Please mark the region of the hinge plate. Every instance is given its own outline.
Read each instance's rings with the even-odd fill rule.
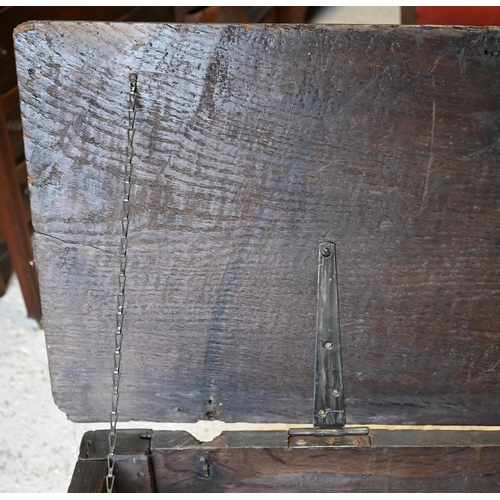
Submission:
[[[325,242],[319,245],[318,268],[318,296],[316,360],[314,410],[314,426],[320,428],[330,428],[341,427],[345,424],[344,393],[342,374],[338,297],[337,284],[336,261],[335,243]]]
[[[288,444],[289,448],[324,448],[328,447],[341,448],[371,448],[370,431],[368,427],[361,427],[359,428],[325,429],[290,429],[289,432]]]

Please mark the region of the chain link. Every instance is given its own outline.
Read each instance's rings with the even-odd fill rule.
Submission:
[[[120,270],[118,284],[117,306],[114,354],[113,383],[111,401],[109,445],[109,452],[107,456],[107,466],[106,487],[108,493],[113,493],[115,478],[114,472],[115,463],[116,429],[118,417],[118,410],[121,360],[122,354],[123,324],[125,295],[127,256],[129,220],[132,162],[134,154],[133,142],[135,131],[137,87],[137,75],[131,74],[129,78],[130,82],[127,137],[126,158],[124,177],[124,193],[122,207],[122,217],[121,224],[122,228],[120,244]]]

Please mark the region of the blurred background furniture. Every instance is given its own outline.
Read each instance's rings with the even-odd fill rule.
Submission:
[[[482,26],[496,26],[500,25],[500,7],[492,6],[421,6],[413,7],[409,6],[407,7],[401,7],[401,14],[402,24],[413,25],[417,24],[440,25],[459,25]]]
[[[4,294],[13,268],[19,279],[29,316],[39,320],[42,315],[38,285],[38,280],[30,238],[31,220],[21,121],[12,38],[13,28],[27,20],[88,21],[150,22],[223,23],[252,23],[261,22],[300,23],[305,21],[308,7],[167,7],[132,7],[0,7],[0,198],[0,297]]]

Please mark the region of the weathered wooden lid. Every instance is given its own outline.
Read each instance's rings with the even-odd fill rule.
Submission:
[[[56,403],[74,422],[108,420],[113,357],[123,168],[125,159],[129,74],[138,74],[138,106],[136,126],[120,415],[127,419],[188,422],[206,418],[253,422],[312,422],[314,371],[318,244],[326,240],[336,242],[347,420],[351,423],[427,424],[498,424],[500,413],[499,255],[500,195],[500,40],[497,28],[383,27],[288,25],[232,26],[33,22],[18,27],[15,40],[36,248],[53,391]]]

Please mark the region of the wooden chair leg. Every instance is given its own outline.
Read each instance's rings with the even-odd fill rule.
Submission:
[[[11,275],[11,261],[10,256],[7,245],[4,243],[0,243],[0,297],[2,297],[6,292],[8,282]]]
[[[11,257],[13,267],[18,277],[28,312],[28,316],[40,320],[42,315],[41,307],[37,272],[35,267],[30,264],[33,259],[33,252],[28,227],[24,220],[21,194],[17,180],[14,161],[6,123],[2,100],[0,98],[0,221],[5,234]]]

